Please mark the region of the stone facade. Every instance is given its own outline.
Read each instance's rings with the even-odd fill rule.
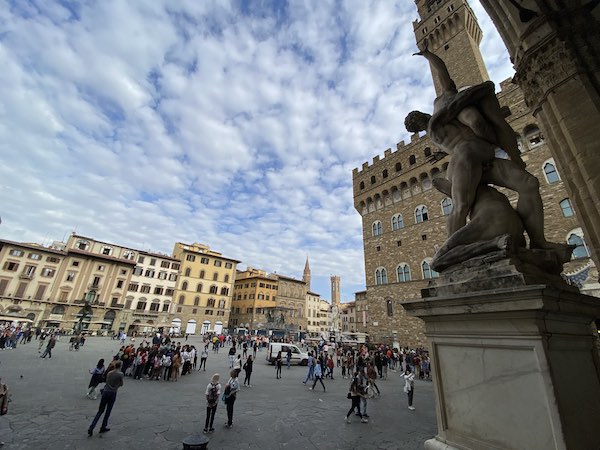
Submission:
[[[266,329],[272,326],[269,322],[269,312],[273,310],[276,306],[276,300],[278,288],[278,283],[277,276],[273,274],[267,274],[265,271],[249,267],[244,271],[237,271],[233,294],[232,310],[230,315],[229,326],[230,330],[236,327],[245,327],[252,331],[260,329]]]
[[[447,237],[445,216],[448,212],[448,199],[432,187],[431,179],[445,175],[449,157],[431,164],[426,157],[436,150],[428,137],[414,134],[408,144],[400,141],[395,150],[386,149],[382,158],[375,156],[372,164],[364,163],[361,170],[353,170],[354,205],[362,217],[366,281],[366,308],[358,313],[365,316],[366,329],[372,342],[398,342],[404,346],[419,347],[426,345],[423,324],[419,319],[406,316],[401,304],[408,300],[420,298],[420,290],[426,286],[429,279],[438,275],[429,267],[430,260]],[[498,96],[501,105],[510,108],[511,114],[506,119],[518,135],[523,159],[527,164],[527,169],[540,180],[540,192],[544,205],[547,239],[558,242],[565,242],[575,234],[583,238],[576,213],[566,218],[565,201],[569,199],[563,182],[537,123],[525,103],[520,89],[508,80],[500,84],[502,89]],[[471,83],[478,78],[473,72],[479,65],[478,61],[472,62],[473,52],[466,51],[453,55],[462,59],[460,64],[448,67],[458,86]],[[437,19],[438,11],[446,11],[445,19],[450,20],[452,13],[446,8],[452,3],[460,10],[470,11],[465,2],[417,2],[420,14],[435,14]],[[569,275],[579,274],[590,266],[589,250],[584,247],[579,253],[581,257],[568,264],[565,270]],[[439,38],[436,28],[443,28],[444,19],[431,26],[431,17],[424,17],[422,22],[429,24],[428,32]],[[595,283],[593,277],[596,272],[593,267],[581,283]],[[436,45],[436,53],[446,60],[444,45]],[[517,198],[513,192],[505,190],[514,206]],[[418,42],[422,41],[418,31],[427,28],[422,25],[415,27]],[[469,27],[459,28],[456,33],[469,33]],[[488,74],[481,70],[479,77],[483,80]]]
[[[277,275],[278,281],[278,291],[276,301],[277,306],[283,315],[285,327],[286,331],[295,332],[306,331],[307,327],[307,319],[305,315],[307,292],[307,287],[305,282],[287,276]]]

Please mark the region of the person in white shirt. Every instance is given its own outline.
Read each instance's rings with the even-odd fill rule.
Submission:
[[[414,373],[412,373],[409,365],[407,364],[405,372],[403,376],[405,380],[404,392],[406,392],[408,397],[408,410],[416,410],[412,405],[413,404],[414,386]]]

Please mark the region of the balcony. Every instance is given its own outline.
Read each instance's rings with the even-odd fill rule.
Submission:
[[[92,283],[88,285],[87,289],[89,290],[93,290],[97,291],[101,289],[102,285],[100,284],[94,284]]]
[[[34,278],[34,274],[32,273],[22,272],[19,277],[19,278],[24,279],[28,279],[30,280]]]

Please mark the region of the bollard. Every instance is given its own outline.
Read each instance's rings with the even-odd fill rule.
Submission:
[[[183,445],[183,450],[202,450],[206,449],[209,442],[209,439],[204,435],[198,434],[188,436],[182,441]]]

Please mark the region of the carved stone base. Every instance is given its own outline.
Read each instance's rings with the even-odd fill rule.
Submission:
[[[406,302],[403,306],[409,315],[421,318],[425,323],[431,356],[438,427],[438,435],[424,444],[427,450],[498,450],[503,449],[556,450],[597,448],[600,441],[600,367],[597,343],[598,337],[592,321],[600,316],[600,301],[595,298],[542,285],[526,286],[527,275],[518,273],[510,262],[500,261],[490,269],[496,275],[489,285],[481,274],[470,281],[472,287],[497,285],[505,288],[456,295],[459,285],[447,286],[454,294]],[[502,267],[506,273],[504,277],[499,276]]]
[[[497,251],[473,258],[461,264],[455,265],[445,271],[437,278],[430,281],[428,287],[421,290],[422,298],[428,298],[441,296],[460,295],[473,292],[492,291],[506,289],[513,289],[529,285],[544,285],[551,286],[564,291],[578,292],[577,287],[569,285],[561,276],[548,273],[541,270],[539,266],[527,261],[520,255],[507,255],[507,250],[497,250]],[[523,249],[523,253],[527,252],[529,260],[536,258],[536,252],[544,252]]]

